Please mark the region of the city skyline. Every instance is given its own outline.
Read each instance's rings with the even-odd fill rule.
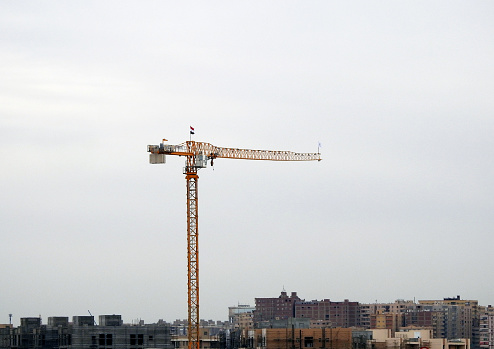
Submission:
[[[437,299],[427,298],[418,300],[412,299],[397,298],[387,301],[366,303],[353,299],[340,299],[336,300],[325,296],[314,299],[310,299],[300,298],[298,292],[294,291],[288,292],[283,290],[279,297],[275,293],[269,297],[255,297],[253,303],[233,304],[224,309],[225,316],[221,318],[202,318],[199,320],[207,322],[210,321],[217,322],[215,321],[229,322],[229,310],[238,306],[249,307],[249,309],[256,309],[256,299],[260,298],[271,299],[281,298],[284,294],[287,297],[295,297],[299,308],[306,304],[310,305],[311,302],[323,302],[328,301],[340,305],[348,302],[354,307],[356,302],[359,306],[380,305],[396,303],[410,305],[428,304],[432,301],[436,301],[439,303],[443,301],[461,301],[459,302],[471,301],[478,302],[476,298],[469,299],[463,298],[459,295],[452,297],[445,297]],[[50,315],[44,314],[21,316],[16,319],[15,314],[7,314],[12,316],[7,323],[0,320],[0,324],[9,324],[11,319],[14,327],[19,326],[19,320],[22,318],[34,318],[38,317],[42,319],[47,319],[51,317],[67,317],[70,319],[73,317],[92,317],[96,323],[98,318],[112,316],[119,316],[124,324],[136,324],[141,321],[147,324],[155,324],[162,320],[171,324],[177,321],[187,321],[187,317],[173,319],[163,316],[157,319],[134,318],[130,319],[124,318],[123,314],[119,312],[111,314],[97,314],[88,310],[86,314],[64,314]],[[484,304],[478,303],[478,307],[491,307],[491,304]],[[293,307],[294,311],[297,312],[296,307]]]
[[[166,165],[149,165],[147,147],[165,138],[175,145],[191,139],[225,147],[323,153],[321,162],[278,162],[218,159],[199,172],[200,318],[225,319],[228,306],[276,294],[282,289],[296,290],[308,300],[327,295],[336,300],[349,299],[367,303],[403,299],[439,298],[458,295],[478,299],[480,304],[494,304],[491,247],[494,241],[494,103],[493,2],[410,1],[373,3],[366,1],[260,2],[63,1],[55,0],[46,2],[10,1],[0,2],[0,152],[1,156],[0,187],[0,286],[0,315],[21,317],[42,314],[120,314],[126,319],[187,318],[186,186],[183,171],[184,158],[168,156]]]

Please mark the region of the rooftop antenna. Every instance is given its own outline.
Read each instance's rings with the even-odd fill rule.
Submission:
[[[10,314],[9,315],[9,324],[12,325],[12,316],[14,315]]]
[[[88,312],[93,318],[94,325],[97,326],[96,322],[94,318],[94,317],[88,309]]]

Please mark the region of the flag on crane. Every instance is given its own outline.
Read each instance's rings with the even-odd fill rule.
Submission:
[[[194,129],[191,125],[190,128],[190,134],[195,134]]]

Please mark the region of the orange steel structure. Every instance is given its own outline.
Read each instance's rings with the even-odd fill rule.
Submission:
[[[292,161],[321,161],[320,153],[298,153],[287,151],[276,151],[241,149],[217,147],[208,143],[192,141],[187,141],[178,145],[169,145],[164,143],[168,140],[164,139],[159,145],[148,145],[148,152],[150,152],[150,160],[151,164],[165,163],[165,155],[186,156],[186,163],[184,170],[187,186],[187,246],[188,268],[188,349],[200,349],[199,330],[199,262],[198,227],[198,169],[207,167],[207,161],[211,159],[211,166],[216,158],[244,159],[249,160]]]

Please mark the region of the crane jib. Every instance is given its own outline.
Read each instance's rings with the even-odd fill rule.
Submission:
[[[204,159],[227,158],[233,159],[256,160],[281,161],[321,161],[321,153],[297,153],[289,151],[279,151],[259,150],[228,148],[217,147],[207,143],[191,141],[177,145],[170,145],[162,143],[158,145],[148,145],[148,151],[152,154],[158,154],[199,157]]]

